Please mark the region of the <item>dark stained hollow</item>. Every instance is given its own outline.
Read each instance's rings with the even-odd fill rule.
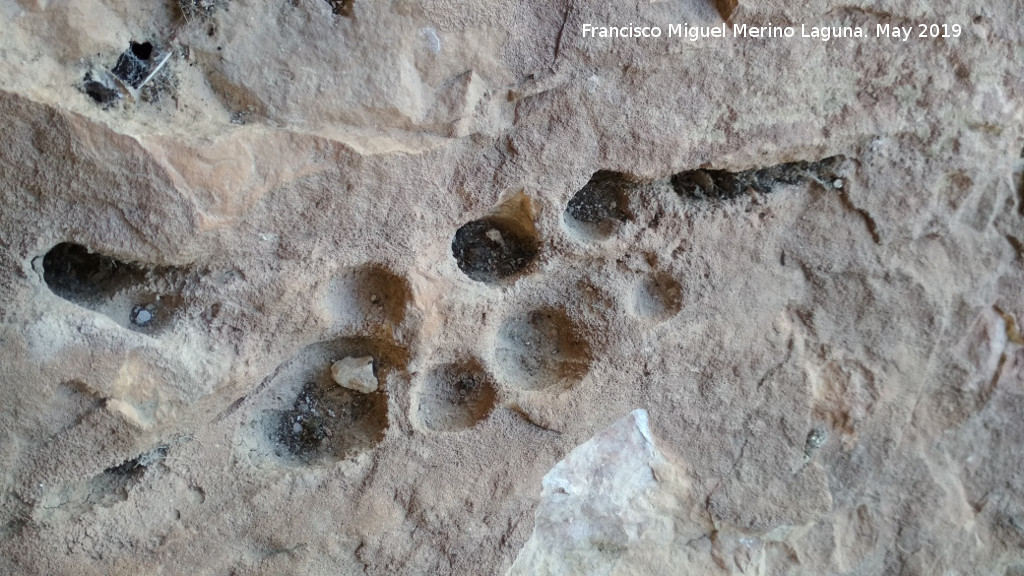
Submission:
[[[736,172],[712,169],[698,169],[681,172],[671,176],[671,184],[676,193],[684,199],[707,200],[728,200],[751,193],[769,194],[775,191],[777,187],[804,184],[809,181],[830,182],[835,178],[834,170],[844,158],[840,156],[833,156],[815,162],[801,161],[778,164],[773,166]]]
[[[287,467],[325,466],[351,459],[373,450],[385,438],[389,425],[387,387],[391,378],[402,378],[408,358],[405,350],[386,339],[359,337],[343,337],[307,345],[279,367],[264,385],[270,388],[266,393],[274,398],[273,407],[262,411],[251,420],[246,432],[258,447],[253,454],[256,458]],[[373,371],[379,386],[377,391],[366,393],[339,385],[333,376],[331,368],[334,362],[347,358],[360,358],[366,356],[373,357]]]
[[[461,271],[475,281],[491,283],[506,279],[523,273],[539,254],[538,241],[509,219],[497,217],[487,217],[469,222],[458,229],[452,242],[452,252]]]
[[[132,54],[140,60],[148,60],[151,56],[153,52],[153,45],[149,42],[138,43],[136,42],[131,42],[130,47]]]
[[[353,391],[321,379],[316,382],[308,382],[297,397],[291,409],[279,413],[279,418],[271,438],[287,451],[291,458],[306,465],[333,462],[370,448],[383,440],[387,427],[387,397],[382,391],[366,394]]]
[[[496,401],[497,391],[492,378],[476,359],[468,361],[441,365],[434,368],[428,373],[417,395],[416,406],[419,418],[425,427],[433,431],[456,431],[469,428],[484,420],[493,408]]]
[[[91,98],[96,102],[105,106],[113,103],[121,98],[121,93],[117,90],[106,83],[99,80],[94,79],[91,73],[87,73],[83,80],[82,90]]]
[[[144,280],[145,272],[138,266],[130,263],[122,262],[106,255],[91,252],[85,246],[71,243],[62,243],[53,247],[43,258],[44,281],[52,292],[64,299],[88,307],[91,303],[108,298],[128,285]]]
[[[172,269],[161,267],[152,268],[131,262],[125,262],[103,254],[91,252],[87,247],[72,243],[62,243],[55,246],[42,257],[43,281],[54,294],[81,307],[106,315],[122,326],[137,332],[156,335],[169,328],[182,306],[181,287],[175,279],[176,273]]]
[[[146,79],[152,69],[153,63],[150,59],[154,51],[152,44],[148,42],[141,43],[131,42],[128,49],[119,56],[115,66],[111,69],[111,73],[124,82],[134,88],[139,88]]]
[[[601,170],[595,173],[587,184],[569,201],[566,211],[567,215],[580,222],[592,224],[598,224],[608,221],[624,222],[630,217],[627,211],[628,201],[627,193],[631,184],[626,175],[618,172]]]

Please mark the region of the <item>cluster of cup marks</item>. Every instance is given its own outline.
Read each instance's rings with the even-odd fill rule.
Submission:
[[[331,463],[367,451],[383,439],[388,424],[385,388],[390,373],[404,370],[407,360],[401,344],[391,338],[403,321],[410,290],[406,280],[373,264],[349,271],[334,280],[329,298],[338,317],[357,318],[342,330],[354,335],[309,345],[279,369],[270,385],[270,389],[298,391],[283,398],[295,397],[294,404],[272,411],[257,423],[256,431],[271,441],[269,451],[279,463],[305,465]],[[564,389],[582,380],[590,363],[590,348],[565,310],[544,306],[508,316],[499,325],[494,361],[506,386],[532,392]],[[494,285],[504,285],[527,273],[540,253],[540,238],[522,207],[523,197],[515,197],[484,217],[466,223],[456,230],[450,247],[458,268],[471,280]],[[432,366],[412,387],[412,417],[421,428],[433,432],[454,432],[469,429],[485,419],[498,401],[499,381],[480,358],[471,357]],[[585,238],[611,234],[620,223],[628,220],[628,190],[634,185],[619,174],[600,172],[570,201],[564,216],[567,225]],[[647,278],[638,284],[633,310],[642,316],[663,317],[679,311],[680,284],[666,275]],[[344,366],[366,366],[359,378]]]
[[[353,335],[308,346],[279,369],[269,387],[278,390],[298,390],[294,405],[273,411],[256,426],[271,442],[272,457],[282,464],[322,464],[338,461],[370,449],[383,439],[388,423],[385,390],[390,373],[404,371],[407,359],[401,343],[393,339],[405,318],[405,305],[411,298],[407,281],[386,269],[371,264],[347,272],[334,280],[329,298],[336,317],[353,319],[339,330]],[[565,388],[582,379],[589,365],[590,350],[567,314],[559,308],[541,307],[505,318],[498,330],[494,361],[506,385],[520,390],[537,391]],[[412,389],[411,416],[419,427],[431,432],[454,432],[469,429],[485,419],[498,402],[499,382],[482,359],[471,355],[455,361],[436,364],[417,377]],[[526,273],[539,254],[540,244],[532,223],[513,208],[525,198],[519,197],[482,218],[466,223],[455,232],[450,249],[460,270],[473,280],[494,285],[506,284]],[[359,377],[352,366],[364,366]]]
[[[564,388],[581,381],[589,368],[590,350],[570,318],[563,309],[546,307],[506,318],[500,326],[495,351],[495,362],[506,384],[521,390],[537,391]],[[466,223],[457,230],[452,242],[452,252],[460,270],[473,280],[494,284],[507,282],[527,273],[539,253],[540,242],[532,223],[522,210],[514,209],[518,200],[514,197],[487,216]],[[845,159],[840,155],[814,161],[798,161],[736,172],[711,169],[693,169],[673,174],[666,182],[680,199],[689,203],[723,202],[758,194],[770,194],[783,186],[802,185],[812,181],[841,190],[844,181],[834,173]],[[646,183],[619,172],[601,170],[593,174],[589,182],[570,199],[563,214],[564,223],[577,239],[585,242],[607,240],[626,222],[631,219],[630,200]],[[655,270],[635,282],[627,306],[633,317],[653,323],[663,322],[678,314],[682,306],[682,285],[669,272]],[[460,377],[488,382],[487,398],[493,399],[491,380],[477,364],[458,372],[446,367],[445,377],[436,379],[433,392],[449,402],[463,398]],[[487,413],[478,409],[473,413],[480,418],[464,420],[463,424],[473,424]],[[421,417],[425,404],[419,402]]]
[[[386,383],[390,373],[404,370],[408,360],[403,346],[392,337],[404,320],[410,289],[405,279],[382,267],[370,264],[343,272],[332,282],[330,298],[336,316],[356,319],[337,330],[348,335],[308,345],[274,371],[266,387],[279,403],[258,413],[244,432],[255,439],[259,456],[283,465],[309,465],[336,462],[370,449],[382,440],[388,425]],[[154,337],[169,329],[184,312],[182,290],[187,271],[168,268],[154,268],[96,253],[79,244],[61,243],[42,257],[42,276],[52,292],[65,299],[106,316],[124,328]],[[563,309],[537,308],[505,319],[499,330],[494,359],[511,387],[534,391],[568,386],[584,377],[589,361],[589,350]],[[412,408],[416,422],[427,431],[442,432],[465,430],[485,419],[499,396],[496,380],[480,359],[472,357],[431,367],[414,386]],[[452,251],[459,268],[472,280],[493,284],[509,282],[525,273],[539,254],[539,241],[531,224],[514,214],[496,213],[460,226],[452,240]],[[599,226],[609,217],[625,219],[621,206],[608,213],[608,193],[622,194],[596,178],[571,201],[565,218]],[[362,366],[361,374],[338,373],[338,365]]]
[[[356,323],[341,329],[354,335],[308,345],[273,374],[269,386],[284,404],[251,421],[262,455],[287,466],[331,463],[368,450],[382,440],[388,426],[387,399],[383,384],[391,373],[407,365],[405,349],[391,336],[403,321],[411,292],[406,280],[379,266],[371,264],[344,272],[332,286],[331,301],[339,307],[338,314],[359,317]],[[77,244],[60,243],[42,258],[42,274],[49,289],[60,297],[109,317],[123,327],[154,337],[169,328],[184,309],[182,293],[186,271],[170,268],[153,268],[99,254]],[[538,391],[566,388],[580,381],[589,369],[590,350],[564,309],[542,306],[504,319],[498,330],[494,359],[506,384],[519,390]],[[540,241],[532,222],[504,205],[490,214],[462,225],[455,233],[450,248],[460,270],[473,281],[501,285],[526,274],[540,252]],[[413,389],[414,419],[425,429],[437,432],[465,430],[485,419],[499,396],[495,377],[477,357],[431,367]],[[797,162],[744,172],[693,170],[671,176],[672,189],[685,200],[728,200],[752,190],[769,194],[777,184],[797,184],[829,174],[840,158],[828,158],[815,163]],[[583,240],[607,239],[629,216],[629,194],[638,184],[618,172],[599,171],[569,202],[564,213],[565,225]],[[636,282],[630,308],[634,315],[661,322],[680,311],[682,287],[669,274],[657,273]],[[363,365],[362,374],[351,377],[331,370],[339,364]]]

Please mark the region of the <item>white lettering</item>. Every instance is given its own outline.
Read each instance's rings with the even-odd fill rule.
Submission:
[[[790,38],[794,36],[795,30],[791,27],[774,26],[770,21],[766,26],[749,26],[745,24],[733,24],[733,37],[768,38]]]
[[[876,37],[890,37],[895,39],[899,39],[904,42],[908,40],[914,27],[907,27],[891,26],[888,24],[876,24]]]

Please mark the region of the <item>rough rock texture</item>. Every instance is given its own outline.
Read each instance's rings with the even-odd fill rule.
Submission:
[[[547,561],[528,539],[544,532],[542,478],[569,452],[636,409],[646,409],[652,434],[622,439],[657,462],[629,521],[675,527],[632,546],[581,546],[572,571],[753,574],[1024,574],[1024,338],[1024,211],[1021,152],[1024,147],[1024,3],[866,3],[675,0],[657,2],[381,0],[191,0],[179,2],[0,0],[0,574],[488,574],[540,572]],[[724,15],[734,23],[863,26],[866,39],[583,39],[581,25],[720,24]],[[330,375],[332,361],[372,356],[381,390],[366,395],[336,386]],[[960,38],[875,39],[875,25],[959,24]],[[611,472],[641,455],[626,452],[608,460]],[[580,511],[612,506],[595,492]]]
[[[534,533],[520,552],[509,574],[565,575],[664,574],[713,570],[712,557],[699,547],[687,545],[711,532],[711,521],[703,512],[690,487],[684,471],[672,465],[655,445],[646,410],[636,410],[566,456],[542,480],[543,489],[537,509]]]

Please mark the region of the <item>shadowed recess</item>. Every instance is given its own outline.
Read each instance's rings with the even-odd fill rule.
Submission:
[[[492,378],[476,359],[469,361],[439,365],[432,369],[421,384],[417,393],[416,408],[418,417],[425,427],[433,431],[455,431],[470,428],[485,418],[495,405],[496,391]]]
[[[43,278],[47,286],[54,294],[81,307],[104,314],[123,327],[142,333],[154,335],[170,327],[182,306],[180,282],[174,279],[175,271],[165,268],[149,268],[136,263],[122,261],[94,252],[79,244],[61,243],[50,250],[42,259]]]
[[[585,236],[594,236],[600,238],[606,238],[614,232],[618,225],[630,219],[628,208],[630,188],[635,185],[625,174],[611,171],[597,171],[588,183],[569,200],[564,215],[565,223],[573,230]]]
[[[475,281],[491,283],[514,277],[523,273],[539,254],[538,240],[510,219],[497,216],[490,216],[466,223],[456,231],[452,244],[452,252],[461,271]]]
[[[769,167],[736,172],[712,169],[698,169],[681,172],[671,176],[671,184],[676,193],[684,199],[701,200],[728,200],[752,193],[770,194],[782,186],[803,185],[812,180],[832,188],[836,179],[835,170],[843,160],[843,156],[833,156],[815,162],[801,161],[780,164]]]
[[[578,329],[563,310],[551,308],[541,308],[507,318],[499,328],[495,353],[495,359],[503,378],[512,387],[527,390],[539,390],[561,387],[569,387],[579,382],[590,368],[590,348]]]

